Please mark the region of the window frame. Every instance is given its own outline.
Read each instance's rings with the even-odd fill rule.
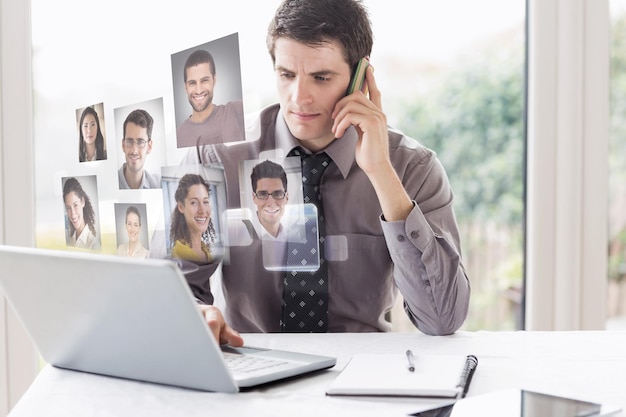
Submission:
[[[30,1],[23,1],[0,0],[0,176],[0,244],[27,246],[34,246],[34,212],[32,106],[32,84],[30,6]],[[38,372],[38,357],[35,347],[15,314],[2,294],[0,294],[0,415],[6,415],[16,403],[32,382]],[[19,205],[13,202],[20,201]]]
[[[529,0],[528,88],[527,227],[526,262],[526,330],[599,330],[605,328],[607,275],[608,174],[609,108],[609,35],[610,21],[608,0]]]

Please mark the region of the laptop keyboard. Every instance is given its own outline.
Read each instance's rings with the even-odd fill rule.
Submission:
[[[282,366],[288,364],[288,362],[282,360],[255,355],[249,355],[227,352],[223,352],[224,357],[227,365],[233,373],[243,374],[244,373],[250,373]]]

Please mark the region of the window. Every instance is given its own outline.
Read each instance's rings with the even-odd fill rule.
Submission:
[[[467,330],[506,330],[523,328],[524,221],[525,111],[525,0],[467,2],[459,1],[404,3],[400,7],[413,7],[414,12],[404,21],[387,15],[381,4],[373,12],[373,16],[384,15],[381,21],[374,20],[375,29],[385,25],[377,40],[378,62],[377,73],[387,75],[383,89],[386,111],[392,123],[436,152],[447,171],[456,198],[455,209],[461,233],[464,261],[472,286],[472,295],[469,316],[463,328]],[[400,299],[392,315],[396,330],[410,331],[414,328],[405,317]],[[396,39],[414,39],[411,46]]]

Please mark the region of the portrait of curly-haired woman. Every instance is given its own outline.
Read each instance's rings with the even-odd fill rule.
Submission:
[[[170,236],[173,246],[171,252],[172,257],[203,263],[207,263],[213,260],[210,244],[216,240],[216,232],[211,218],[210,187],[206,180],[199,174],[185,174],[179,181],[175,194],[176,205],[173,210],[171,219]]]
[[[97,216],[90,198],[84,189],[80,181],[74,177],[70,177],[63,180],[63,200],[65,209],[66,221],[66,242],[68,246],[95,250],[99,250],[101,247],[99,234],[96,228]]]

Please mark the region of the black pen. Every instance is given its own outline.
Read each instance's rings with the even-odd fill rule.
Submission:
[[[407,350],[406,353],[407,358],[408,362],[407,368],[410,372],[414,372],[415,368],[413,357],[413,354],[411,350]]]
[[[456,399],[460,399],[465,397],[467,393],[473,376],[475,371],[478,364],[478,359],[473,355],[468,355],[466,358],[466,362],[459,382],[456,387],[461,389]]]

